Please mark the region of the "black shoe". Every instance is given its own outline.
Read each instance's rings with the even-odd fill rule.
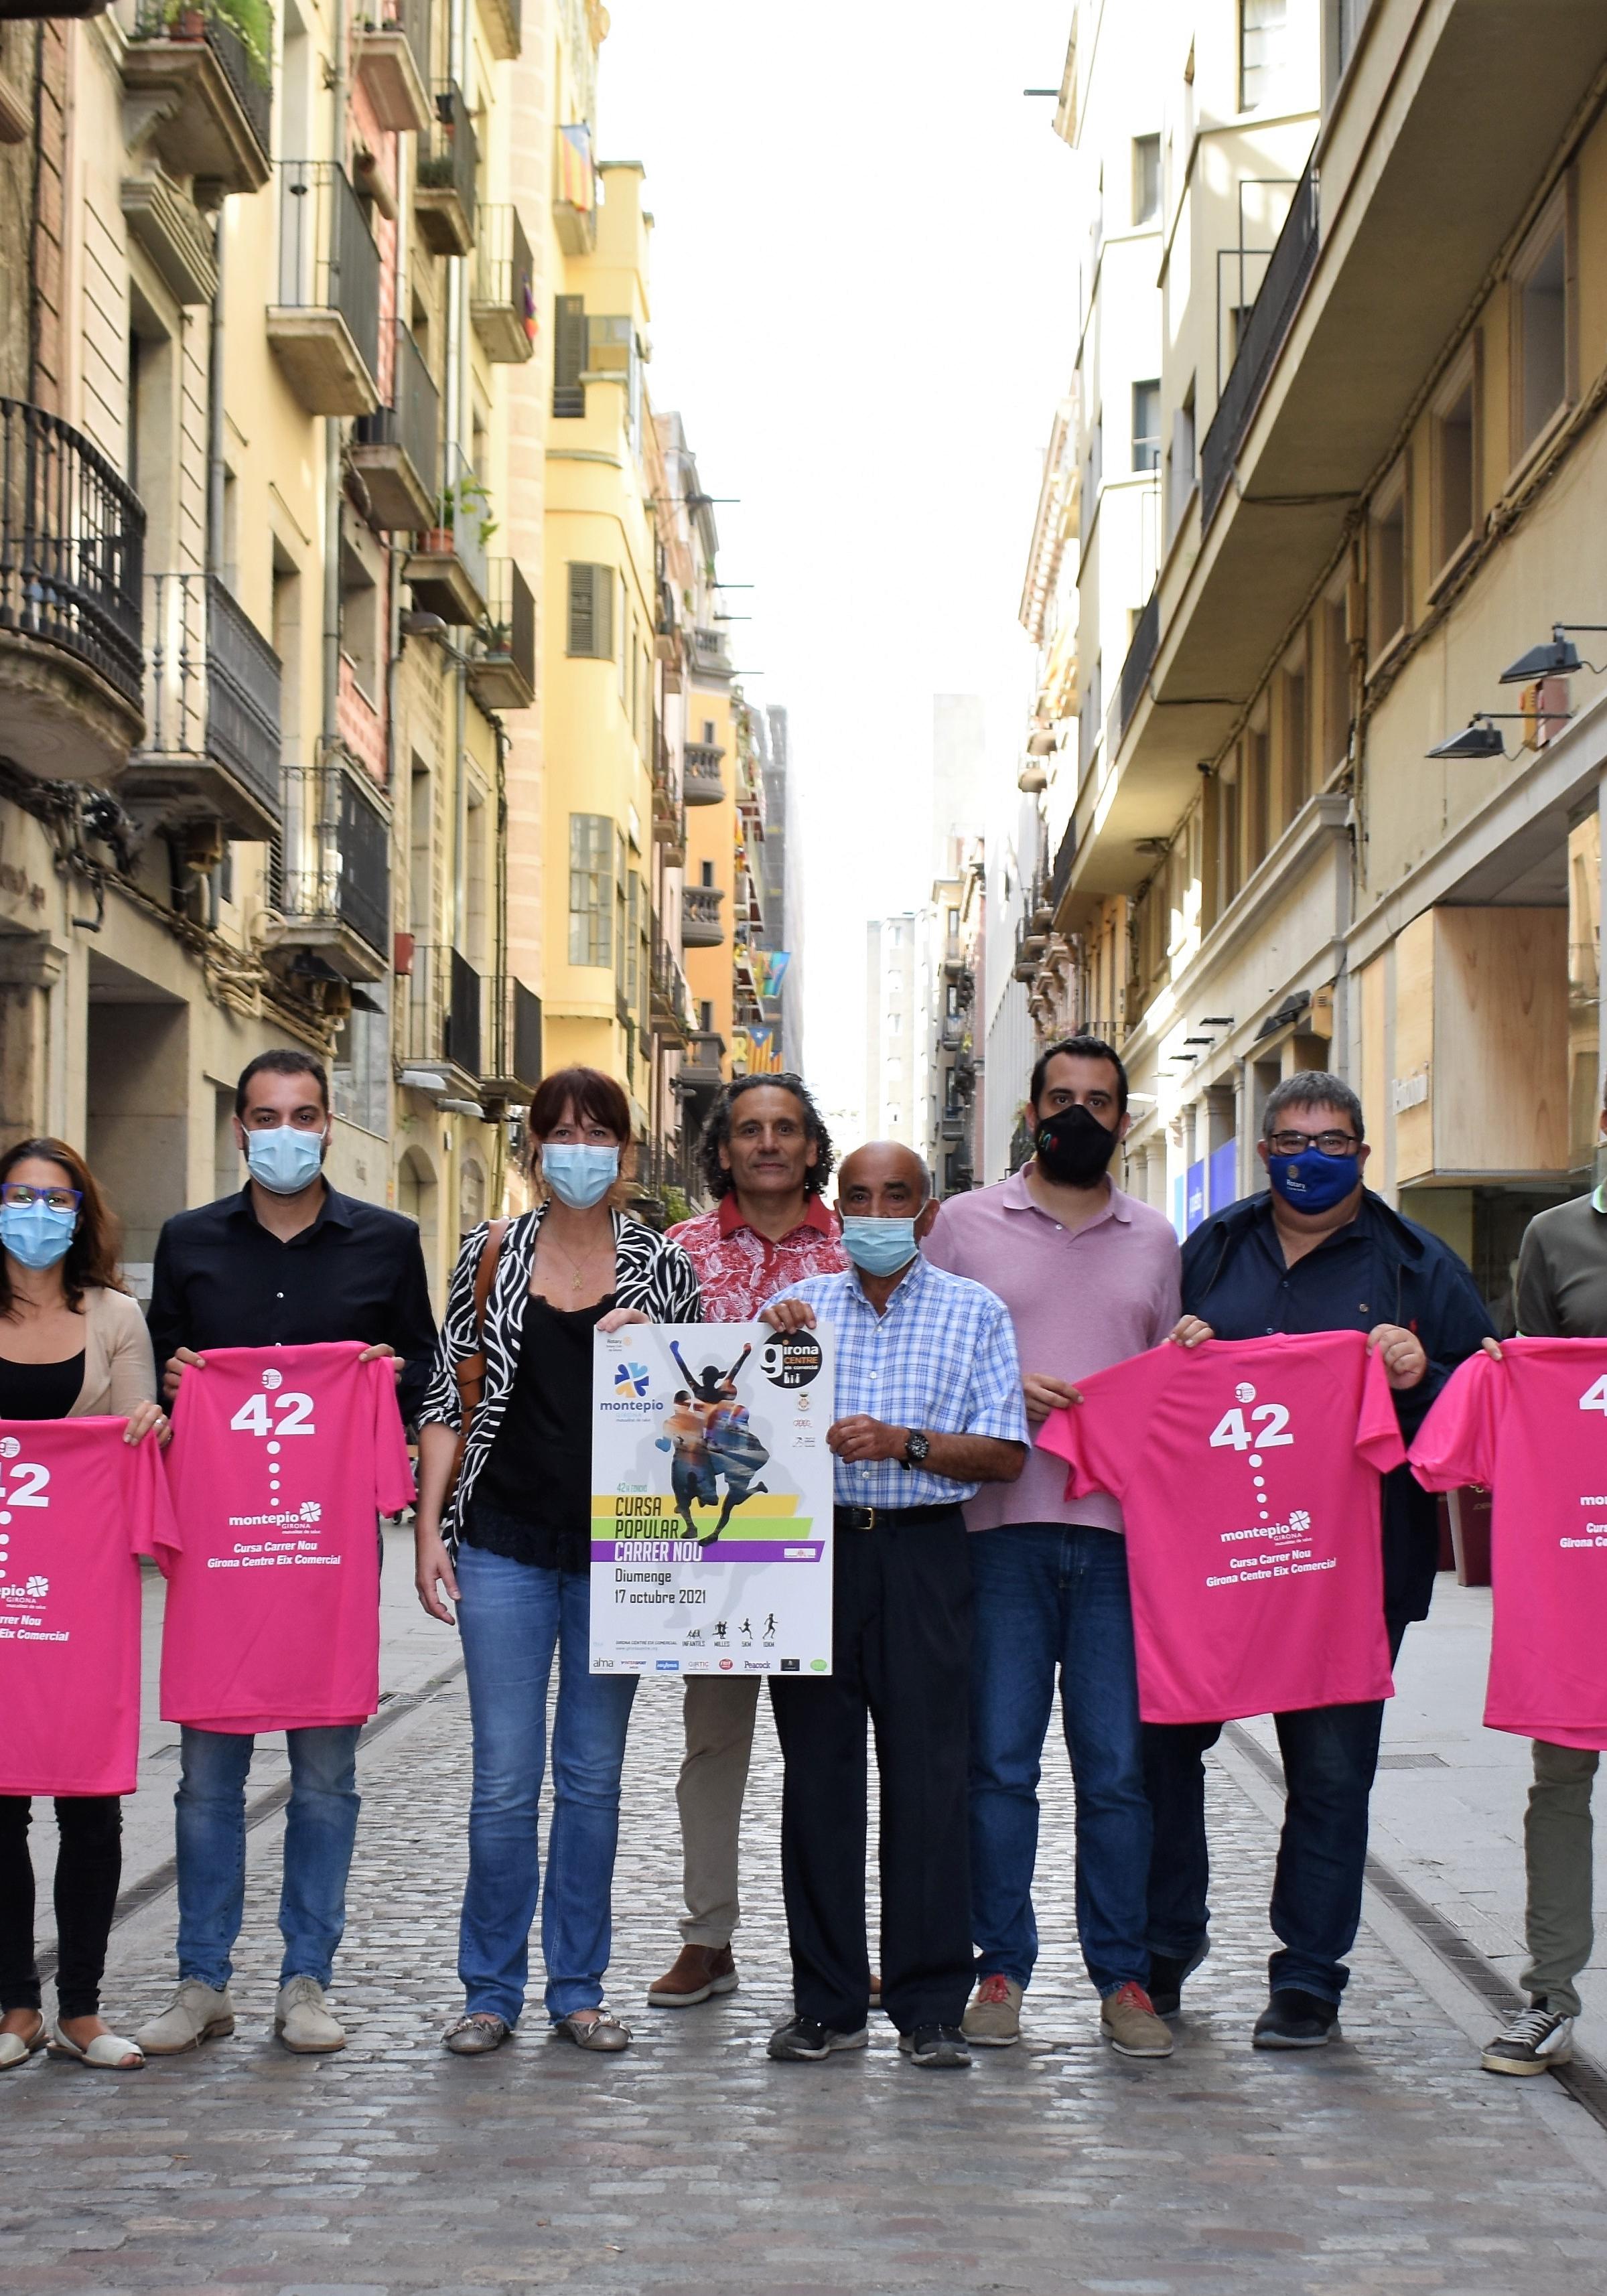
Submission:
[[[773,2033],[767,2046],[768,2057],[779,2061],[819,2062],[838,2052],[865,2049],[868,2045],[868,2030],[862,2027],[857,2033],[844,2033],[825,2027],[816,2021],[799,2014]]]
[[[1209,1944],[1203,1944],[1186,1958],[1151,1953],[1148,1991],[1153,2010],[1158,2016],[1170,2017],[1180,2013],[1182,1988],[1189,1977],[1201,1965],[1209,1952]]]
[[[1300,1989],[1284,1988],[1273,1990],[1267,2007],[1257,2020],[1252,2035],[1252,2045],[1255,2048],[1284,2050],[1318,2047],[1341,2038],[1338,2005]]]
[[[935,2025],[924,2025],[900,2036],[899,2048],[916,2065],[936,2069],[966,2069],[972,2065],[972,2055],[966,2040],[959,2027]]]

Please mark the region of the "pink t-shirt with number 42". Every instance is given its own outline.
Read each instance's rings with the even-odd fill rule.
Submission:
[[[1502,1341],[1502,1361],[1478,1353],[1458,1367],[1429,1414],[1410,1452],[1413,1472],[1431,1491],[1478,1483],[1492,1489],[1492,1639],[1485,1715],[1486,1726],[1576,1749],[1607,1750],[1607,1340],[1518,1338]]]
[[[140,1705],[141,1611],[140,1554],[153,1555],[165,1571],[173,1566],[178,1542],[156,1441],[127,1444],[123,1417],[89,1417],[0,1422],[0,1795],[123,1795],[135,1789]]]
[[[414,1487],[389,1360],[360,1361],[360,1342],[276,1349],[208,1350],[203,1367],[185,1369],[176,1406],[168,1473],[184,1551],[169,1585],[162,1646],[161,1715],[167,1719],[234,1734],[363,1721],[378,1708],[378,1513],[396,1513],[413,1501]]]
[[[1357,1332],[1160,1347],[1077,1382],[1083,1403],[1050,1414],[1037,1441],[1069,1462],[1068,1497],[1105,1489],[1123,1502],[1142,1714],[1151,1723],[1206,1722],[1389,1697],[1393,1690],[1383,1615],[1380,1476],[1406,1456],[1382,1364]]]

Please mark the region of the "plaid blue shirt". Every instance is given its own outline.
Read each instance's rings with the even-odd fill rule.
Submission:
[[[818,1324],[832,1332],[836,1347],[834,1418],[864,1414],[885,1423],[929,1432],[991,1437],[1027,1444],[1029,1439],[1013,1327],[1004,1302],[978,1283],[945,1273],[917,1255],[880,1316],[865,1295],[857,1269],[808,1278],[777,1292],[774,1298],[805,1300],[814,1308]],[[891,1461],[850,1463],[834,1462],[834,1495],[837,1505],[898,1508],[959,1504],[979,1488]]]

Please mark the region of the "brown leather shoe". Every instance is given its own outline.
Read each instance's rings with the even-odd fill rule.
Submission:
[[[738,1988],[739,1980],[730,1945],[716,1948],[689,1944],[684,1946],[672,1968],[648,1989],[647,1999],[652,2005],[679,2007],[697,2005],[714,1997],[730,1993]]]

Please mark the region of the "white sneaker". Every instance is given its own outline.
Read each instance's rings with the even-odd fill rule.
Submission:
[[[282,1987],[276,1999],[274,2030],[287,2049],[297,2054],[330,2054],[344,2048],[347,2038],[341,2026],[325,2007],[324,1988],[309,1975],[296,1975]]]
[[[148,2056],[167,2056],[195,2051],[208,2038],[230,2036],[234,2030],[234,2012],[227,1988],[213,1988],[198,1980],[182,1980],[166,2010],[140,2027],[133,2038],[137,2047]]]
[[[1506,2075],[1537,2075],[1571,2061],[1574,2020],[1560,2012],[1552,2012],[1543,1998],[1514,2016],[1505,2030],[1481,2053],[1483,2069]]]

